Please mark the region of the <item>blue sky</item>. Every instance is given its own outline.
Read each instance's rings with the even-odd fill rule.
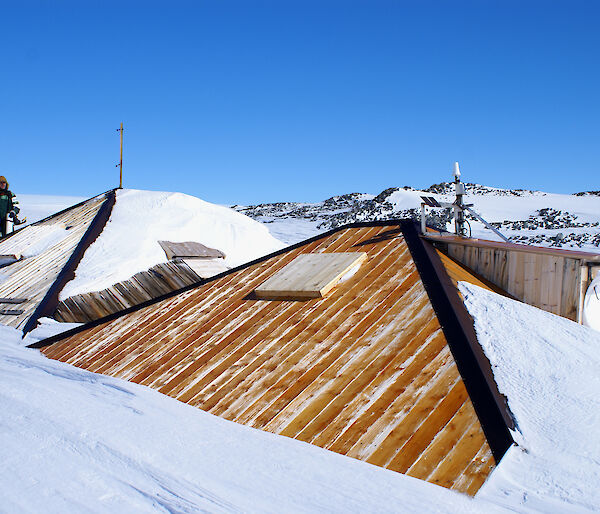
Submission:
[[[275,201],[316,201],[351,191],[378,193],[386,187],[408,185],[423,187],[450,179],[452,163],[459,160],[464,180],[495,186],[566,192],[600,189],[600,30],[600,2],[591,1],[334,1],[322,0],[151,2],[0,1],[0,55],[2,59],[0,145],[0,173],[7,176],[15,193],[92,195],[118,185],[118,125],[125,123],[124,187],[185,192],[213,202],[246,204]]]

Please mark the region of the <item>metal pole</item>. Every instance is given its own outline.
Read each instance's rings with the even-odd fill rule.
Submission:
[[[460,174],[458,162],[455,162],[454,167],[455,187],[456,199],[454,203],[455,217],[455,230],[456,234],[462,237],[466,237],[463,195],[465,194],[465,189],[464,185],[460,180]]]
[[[122,174],[123,154],[123,124],[121,121],[120,128],[120,164],[119,162],[120,168],[120,178],[119,187],[121,190],[123,186],[122,183]]]

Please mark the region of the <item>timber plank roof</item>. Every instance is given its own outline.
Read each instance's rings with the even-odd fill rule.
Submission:
[[[411,222],[360,224],[341,228],[230,271],[202,283],[37,344],[47,356],[93,371],[141,383],[179,400],[229,420],[296,439],[469,494],[477,491],[512,441],[491,378],[473,343],[474,334],[465,329],[465,310],[435,250],[419,238]],[[366,252],[367,258],[350,279],[340,282],[327,297],[302,301],[256,299],[252,291],[302,253]]]
[[[2,274],[7,278],[0,283],[0,297],[5,298],[21,297],[26,299],[19,307],[23,312],[18,315],[0,315],[0,323],[27,331],[35,327],[40,317],[51,315],[58,300],[58,295],[64,284],[74,276],[74,271],[85,250],[102,230],[109,216],[114,200],[114,191],[109,191],[19,230],[0,240],[0,254],[21,254],[24,247],[33,254],[2,268]]]

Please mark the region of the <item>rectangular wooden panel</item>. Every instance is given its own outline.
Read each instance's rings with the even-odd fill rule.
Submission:
[[[162,241],[162,240],[158,242],[165,252],[168,259],[183,258],[225,258],[225,255],[222,251],[208,247],[198,242],[189,241],[185,242],[178,242]]]
[[[256,297],[263,299],[278,298],[297,299],[322,298],[332,289],[347,272],[367,259],[367,254],[363,252],[339,252],[337,253],[324,253],[304,254],[300,255],[282,269],[277,272],[254,290]]]

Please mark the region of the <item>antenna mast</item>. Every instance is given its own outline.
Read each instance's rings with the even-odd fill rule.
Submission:
[[[458,162],[454,162],[454,173],[455,181],[454,179],[456,199],[454,203],[455,219],[455,230],[456,234],[463,237],[467,237],[467,231],[465,225],[465,216],[464,211],[465,207],[463,199],[465,192],[465,186],[460,180],[460,171]]]
[[[464,204],[463,197],[466,193],[465,186],[460,180],[460,172],[458,162],[454,163],[455,190],[456,198],[454,203],[440,202],[434,197],[421,196],[421,233],[426,234],[427,232],[425,207],[454,209],[455,229],[456,234],[461,237],[467,237],[465,211],[467,211],[487,228],[493,232],[505,242],[510,243],[508,239],[472,209],[473,204]],[[468,237],[471,237],[470,228]]]
[[[121,133],[120,134],[120,159],[119,164],[115,165],[120,167],[120,172],[119,189],[122,189],[123,185],[122,184],[122,174],[123,152],[123,124],[121,121],[120,128],[115,130]]]

